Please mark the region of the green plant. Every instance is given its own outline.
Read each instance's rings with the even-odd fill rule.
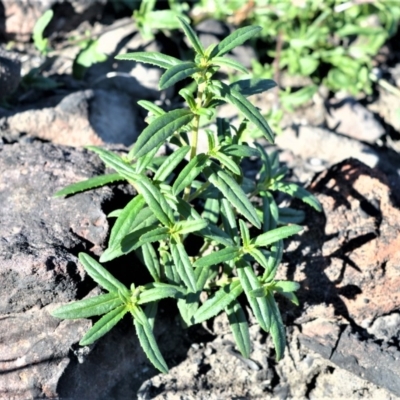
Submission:
[[[53,10],[49,9],[38,19],[34,27],[33,32],[33,41],[35,46],[38,51],[46,56],[51,49],[48,44],[48,39],[43,37],[44,31],[52,19],[54,14]]]
[[[238,0],[227,2],[220,0],[213,1],[202,0],[191,14],[204,18],[208,15],[218,19],[230,21],[237,25],[244,23],[256,24],[263,27],[259,47],[264,52],[267,48],[267,53],[275,62],[265,64],[266,71],[273,69],[271,76],[276,77],[282,71],[286,71],[291,75],[310,76],[316,85],[322,83],[333,91],[345,90],[353,94],[365,93],[370,94],[372,89],[371,71],[373,66],[373,59],[386,41],[396,33],[400,19],[400,3],[396,0],[357,1],[333,0],[256,0],[252,1]]]
[[[157,0],[144,0],[140,2],[140,6],[138,10],[134,10],[133,17],[143,38],[148,39],[154,39],[153,30],[164,30],[169,31],[180,27],[177,17],[183,18],[188,22],[189,20],[184,16],[183,11],[187,11],[188,7],[187,4],[172,0],[168,0],[169,9],[159,10],[155,10]]]
[[[159,301],[167,297],[175,298],[183,323],[188,326],[205,321],[224,311],[227,315],[238,348],[244,357],[249,357],[251,346],[247,320],[238,298],[244,292],[254,316],[263,330],[271,333],[278,360],[284,354],[285,332],[274,294],[279,292],[297,305],[295,292],[299,285],[294,282],[274,280],[282,256],[283,240],[303,229],[291,223],[300,223],[304,216],[301,211],[277,206],[272,193],[280,191],[301,199],[319,211],[322,207],[313,196],[297,184],[284,182],[286,169],[280,166],[276,152],[270,155],[257,143],[255,149],[241,140],[248,123],[254,124],[269,141],[273,142],[273,134],[265,119],[246,97],[268,90],[276,85],[270,80],[242,80],[229,85],[213,78],[219,67],[223,65],[243,71],[244,67],[225,56],[232,49],[258,33],[261,28],[256,26],[244,27],[234,32],[218,44],[204,49],[195,33],[185,20],[178,19],[195,52],[194,61],[184,61],[155,52],[141,52],[123,55],[116,58],[154,64],[166,70],[160,80],[160,89],[165,89],[189,77],[195,82],[196,90],[183,89],[179,92],[189,107],[167,111],[147,101],[138,102],[151,114],[150,122],[128,154],[121,156],[102,148],[89,146],[114,173],[71,185],[57,192],[55,196],[63,196],[122,180],[128,181],[138,193],[123,209],[112,212],[110,217],[116,217],[107,248],[100,258],[100,262],[107,262],[134,250],[153,280],[144,285],[127,287],[117,280],[100,264],[88,255],[81,253],[79,258],[87,273],[109,293],[75,302],[56,309],[51,315],[61,318],[84,318],[103,315],[83,337],[80,344],[88,345],[106,333],[128,312],[132,315],[139,341],[150,361],[163,373],[168,369],[155,340],[153,329]],[[234,105],[245,118],[239,127],[231,126],[226,119],[215,118],[217,107],[225,102]],[[240,162],[246,157],[260,157],[262,164],[258,179],[254,181],[244,177]],[[202,246],[196,254],[189,256],[188,249],[193,234],[201,238]],[[156,152],[166,141],[175,146],[175,151],[169,156],[157,157]],[[208,152],[200,153],[197,149],[200,134],[208,143]],[[200,122],[203,118],[211,123],[204,131],[200,131]],[[178,169],[187,155],[189,160],[182,170]],[[202,293],[208,296],[204,303],[199,299]]]

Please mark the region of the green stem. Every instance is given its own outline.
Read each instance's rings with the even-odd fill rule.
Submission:
[[[191,138],[191,144],[190,161],[197,155],[198,135],[199,131],[200,115],[196,114],[193,121],[193,126]],[[207,82],[205,81],[199,84],[197,93],[196,102],[197,107],[199,108],[202,106],[203,96],[204,91],[206,87]],[[185,188],[184,193],[183,200],[188,201],[190,194],[191,188],[191,184]]]

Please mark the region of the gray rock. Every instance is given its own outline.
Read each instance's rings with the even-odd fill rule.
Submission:
[[[373,335],[378,339],[381,339],[385,341],[389,341],[393,340],[400,341],[400,314],[396,312],[389,315],[386,315],[378,318],[373,322],[372,326],[367,329],[368,332]]]
[[[327,124],[330,129],[335,130],[340,133],[358,140],[370,143],[374,143],[385,133],[385,129],[383,127],[375,118],[371,111],[370,111],[353,98],[346,98],[338,102],[328,104]]]
[[[0,48],[0,100],[1,100],[10,95],[16,90],[20,82],[21,78],[21,64],[18,58],[15,54],[8,52]]]
[[[0,119],[0,126],[4,126],[0,136],[17,136],[22,133],[59,144],[73,146],[80,146],[92,144],[96,145],[107,143],[130,145],[136,140],[138,133],[137,107],[131,98],[125,93],[98,89],[74,92],[66,96],[55,106],[49,106],[39,109],[33,109],[14,113]]]

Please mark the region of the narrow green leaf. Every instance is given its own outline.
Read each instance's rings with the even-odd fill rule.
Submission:
[[[136,163],[136,173],[139,174],[144,171],[147,168],[153,163],[155,162],[157,158],[155,156],[156,154],[159,150],[163,143],[160,143],[143,156],[138,159]],[[132,153],[134,148],[132,148],[130,152],[130,157],[132,157],[133,159]]]
[[[58,308],[51,313],[51,315],[58,318],[67,319],[89,318],[90,317],[104,314],[122,305],[123,302],[119,296],[113,293],[105,294],[78,301],[67,304]]]
[[[214,224],[210,223],[207,227],[196,233],[205,238],[209,240],[228,247],[234,245],[234,242],[230,236],[224,231]]]
[[[236,247],[228,247],[221,250],[212,253],[202,257],[197,260],[193,265],[198,268],[202,268],[207,267],[213,265],[217,265],[223,262],[226,262],[234,259],[240,255],[240,249]]]
[[[241,354],[246,358],[250,358],[251,346],[249,328],[247,320],[244,312],[239,302],[236,300],[226,307],[226,311],[231,329],[237,346]]]
[[[113,182],[125,180],[125,178],[119,175],[120,174],[108,174],[95,177],[76,183],[69,185],[62,189],[56,192],[53,196],[58,197],[70,195],[75,193],[84,191],[103,186]]]
[[[225,198],[220,199],[221,209],[221,217],[224,230],[235,242],[238,246],[240,241],[238,231],[237,223],[237,219],[233,209],[229,201]]]
[[[242,44],[246,41],[259,33],[263,29],[259,26],[249,26],[238,29],[228,36],[217,45],[214,49],[211,54],[211,58],[221,56],[227,53],[236,47]]]
[[[239,281],[234,281],[229,284],[222,287],[210,298],[203,303],[196,312],[193,317],[195,323],[200,323],[213,317],[220,313],[223,310],[230,304],[242,293],[243,289]]]
[[[243,96],[247,97],[256,94],[260,94],[268,90],[277,86],[276,82],[270,79],[246,79],[240,80],[235,82],[230,85],[230,88],[236,90],[234,91],[240,92]]]
[[[189,293],[183,298],[178,299],[177,304],[180,314],[186,326],[184,327],[191,327],[194,323],[193,316],[197,310],[199,306],[199,292],[195,293]]]
[[[103,267],[96,261],[91,257],[84,253],[79,253],[79,259],[88,275],[97,283],[105,289],[114,294],[120,294],[125,297],[128,298],[130,294],[129,290],[125,286]]]
[[[116,56],[115,59],[122,60],[129,60],[155,65],[162,68],[166,69],[181,63],[179,59],[157,52],[137,52],[133,53],[129,53]]]
[[[169,228],[167,227],[159,227],[143,234],[140,238],[140,242],[144,244],[145,243],[151,243],[153,242],[165,240],[169,238]]]
[[[159,83],[160,90],[164,90],[178,82],[198,72],[202,71],[202,69],[198,67],[196,63],[192,62],[183,62],[181,63],[166,70],[166,71],[161,77]]]
[[[265,271],[262,278],[262,281],[267,283],[272,281],[276,275],[277,269],[282,259],[283,251],[283,242],[284,241],[280,240],[270,247],[270,256],[268,259],[268,266]]]
[[[271,317],[271,322],[270,331],[274,345],[276,353],[276,360],[279,361],[282,357],[284,353],[286,342],[286,336],[285,331],[280,312],[277,305],[273,295],[271,292],[268,292],[266,298]]]
[[[121,250],[120,250],[122,254],[126,254],[130,252],[138,249],[143,244],[145,244],[140,241],[140,239],[142,235],[155,229],[159,226],[158,222],[155,224],[136,229],[132,232],[131,232],[122,240],[121,245]]]
[[[182,298],[185,293],[185,291],[182,287],[165,283],[161,283],[153,282],[155,283],[145,285],[145,290],[140,293],[138,301],[139,305],[151,302],[158,301],[162,299],[170,297],[175,298]]]
[[[182,109],[177,109],[164,114],[154,119],[150,125],[141,133],[133,149],[132,156],[138,158],[144,155],[162,143],[163,143],[178,130],[184,126],[190,123],[193,118],[193,114],[190,110]]]
[[[143,310],[145,314],[150,326],[153,331],[154,327],[155,319],[158,309],[158,302],[152,302],[145,305],[144,310]]]
[[[146,317],[144,313],[140,309],[140,313],[143,314],[141,320],[144,320],[144,323],[142,324],[137,317],[134,316],[134,323],[137,335],[140,343],[146,355],[155,367],[163,373],[168,373],[168,367],[161,353],[157,344],[153,333],[152,328]],[[137,308],[137,313],[139,312],[139,308]]]
[[[198,154],[192,159],[180,173],[176,179],[173,185],[173,194],[176,195],[180,193],[187,186],[192,183],[195,178],[201,173],[208,163],[209,159],[208,155],[204,154]]]
[[[286,226],[278,228],[262,234],[255,238],[251,240],[251,244],[256,245],[254,246],[264,247],[276,242],[279,240],[284,239],[297,233],[304,229],[303,227],[296,225],[289,225],[291,226]]]
[[[246,224],[243,220],[239,219],[239,225],[242,239],[243,247],[247,248],[246,247],[250,244],[250,233],[248,228]]]
[[[252,248],[248,250],[248,252],[256,261],[259,264],[266,269],[269,267],[269,263],[267,259],[264,255],[259,249],[255,248]]]
[[[270,231],[276,228],[278,223],[279,217],[279,209],[274,199],[274,198],[270,192],[261,193],[262,200],[263,214],[263,231],[266,232]]]
[[[250,305],[255,317],[263,330],[267,332],[269,331],[271,323],[271,318],[266,299],[265,297],[254,297],[251,292],[257,289],[262,288],[262,286],[250,265],[241,262],[237,264],[237,273]]]
[[[165,114],[166,112],[160,107],[149,101],[143,100],[141,100],[136,103],[151,113],[155,116],[157,117]]]
[[[182,161],[191,148],[190,146],[184,146],[173,152],[170,156],[169,155],[163,163],[158,169],[154,176],[153,180],[156,181],[164,182]]]
[[[108,248],[113,248],[119,246],[122,240],[132,229],[134,221],[139,212],[145,204],[145,201],[142,195],[137,195],[127,204],[118,217],[111,231],[110,235],[109,244]]]
[[[220,152],[223,153],[228,156],[247,157],[259,157],[259,153],[258,150],[251,147],[247,145],[239,145],[232,144],[232,145],[221,146]]]
[[[214,224],[218,223],[219,217],[219,200],[215,198],[207,198],[204,206],[204,210],[202,214],[202,218]]]
[[[182,280],[179,274],[175,265],[172,257],[171,254],[160,246],[159,253],[160,251],[160,256],[162,260],[163,269],[166,277],[169,283],[177,285],[182,285]]]
[[[191,263],[184,247],[182,243],[178,243],[176,244],[172,243],[170,244],[172,258],[179,275],[182,280],[186,285],[191,292],[196,292],[196,279],[194,273],[193,267]]]
[[[303,210],[299,210],[287,207],[280,207],[279,210],[279,221],[278,219],[279,224],[283,225],[292,224],[300,224],[300,223],[304,222],[305,217],[305,213]]]
[[[201,55],[204,55],[204,49],[198,37],[194,31],[191,27],[183,18],[179,17],[178,18],[178,19],[185,34],[188,39],[196,52],[197,53]]]
[[[124,316],[128,311],[128,307],[125,305],[116,308],[105,315],[101,319],[95,323],[91,329],[86,333],[79,343],[82,346],[90,345],[98,339],[110,331]]]
[[[226,57],[214,57],[211,62],[217,66],[225,66],[239,71],[245,74],[249,74],[249,71],[243,65],[236,61],[230,58]]]
[[[214,164],[212,169],[207,167],[209,180],[214,186],[218,188],[231,204],[246,218],[256,227],[260,229],[261,224],[254,207],[237,182],[227,173]]]
[[[161,273],[159,261],[158,256],[153,247],[150,243],[146,243],[141,245],[140,249],[138,249],[136,253],[143,263],[147,268],[153,279],[157,282],[161,281],[161,276],[160,278]]]
[[[275,281],[273,286],[274,290],[280,292],[278,293],[287,292],[292,292],[296,291],[300,288],[300,284],[297,282],[289,281],[277,280],[279,281]]]
[[[242,175],[242,173],[238,165],[230,157],[226,155],[222,152],[217,152],[212,155],[212,157],[217,159],[221,164],[233,173],[240,176]]]
[[[195,220],[183,221],[179,221],[175,224],[174,228],[174,232],[179,234],[182,235],[189,233],[198,231],[203,229],[207,227],[208,223],[208,221],[201,219],[197,219]]]
[[[263,146],[256,142],[254,142],[254,144],[257,148],[262,162],[262,166],[260,171],[260,175],[259,182],[263,183],[270,180],[272,176],[271,169],[270,159],[266,151]]]
[[[322,207],[318,199],[302,187],[294,183],[275,182],[270,188],[272,190],[277,190],[288,194],[292,196],[301,200],[312,207],[317,211],[322,212]]]
[[[174,216],[172,208],[168,204],[164,197],[156,186],[146,177],[142,177],[141,179],[135,182],[136,187],[140,194],[142,194],[146,202],[149,207],[153,212],[156,217],[162,224],[166,226],[170,226],[174,221]]]
[[[138,177],[135,170],[131,164],[127,162],[121,157],[114,153],[103,148],[92,146],[85,146],[90,150],[98,154],[100,158],[108,167],[112,168],[117,171],[117,173],[127,179],[137,179]]]

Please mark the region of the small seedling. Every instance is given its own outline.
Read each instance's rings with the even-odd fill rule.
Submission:
[[[128,313],[132,315],[139,341],[150,361],[162,372],[167,372],[168,368],[157,344],[153,331],[159,301],[167,297],[175,299],[184,324],[188,326],[201,323],[223,312],[227,315],[237,347],[244,357],[250,357],[251,347],[248,322],[238,297],[243,293],[259,326],[271,334],[278,360],[284,355],[285,331],[275,297],[277,292],[297,304],[295,292],[299,285],[294,282],[276,280],[275,276],[282,257],[284,239],[301,231],[303,227],[296,225],[305,217],[301,211],[279,207],[272,192],[279,191],[301,199],[316,209],[321,210],[318,200],[297,184],[284,182],[286,169],[280,166],[277,153],[270,155],[258,144],[252,147],[242,140],[247,124],[253,124],[268,141],[273,142],[274,136],[268,124],[248,97],[273,88],[276,84],[270,80],[242,80],[229,85],[214,77],[221,65],[247,72],[242,65],[226,56],[232,49],[258,34],[262,28],[255,25],[238,29],[219,43],[205,49],[196,34],[184,19],[179,19],[181,26],[196,54],[191,62],[154,52],[141,52],[122,55],[116,58],[155,65],[166,70],[160,79],[160,89],[164,90],[188,78],[194,81],[196,90],[183,89],[179,92],[188,107],[166,111],[147,100],[138,103],[150,113],[149,124],[143,131],[128,155],[121,156],[102,148],[89,146],[114,173],[89,179],[69,186],[58,192],[55,196],[64,196],[124,179],[134,187],[138,194],[122,209],[111,213],[116,220],[110,234],[108,247],[99,259],[104,263],[134,251],[153,280],[138,287],[134,281],[128,289],[99,263],[87,254],[81,253],[79,258],[86,271],[107,293],[65,305],[53,311],[52,316],[68,319],[102,316],[80,341],[80,345],[89,345],[105,334]],[[225,119],[215,118],[217,108],[224,103],[232,104],[244,118],[240,126],[233,126]],[[256,181],[249,179],[243,174],[241,162],[246,158],[260,158],[262,165]],[[202,245],[197,254],[189,257],[188,250],[192,235],[199,237]],[[172,144],[176,150],[168,156],[155,156],[164,143]],[[207,141],[207,152],[198,152],[198,140]],[[182,169],[185,158],[189,161]]]

